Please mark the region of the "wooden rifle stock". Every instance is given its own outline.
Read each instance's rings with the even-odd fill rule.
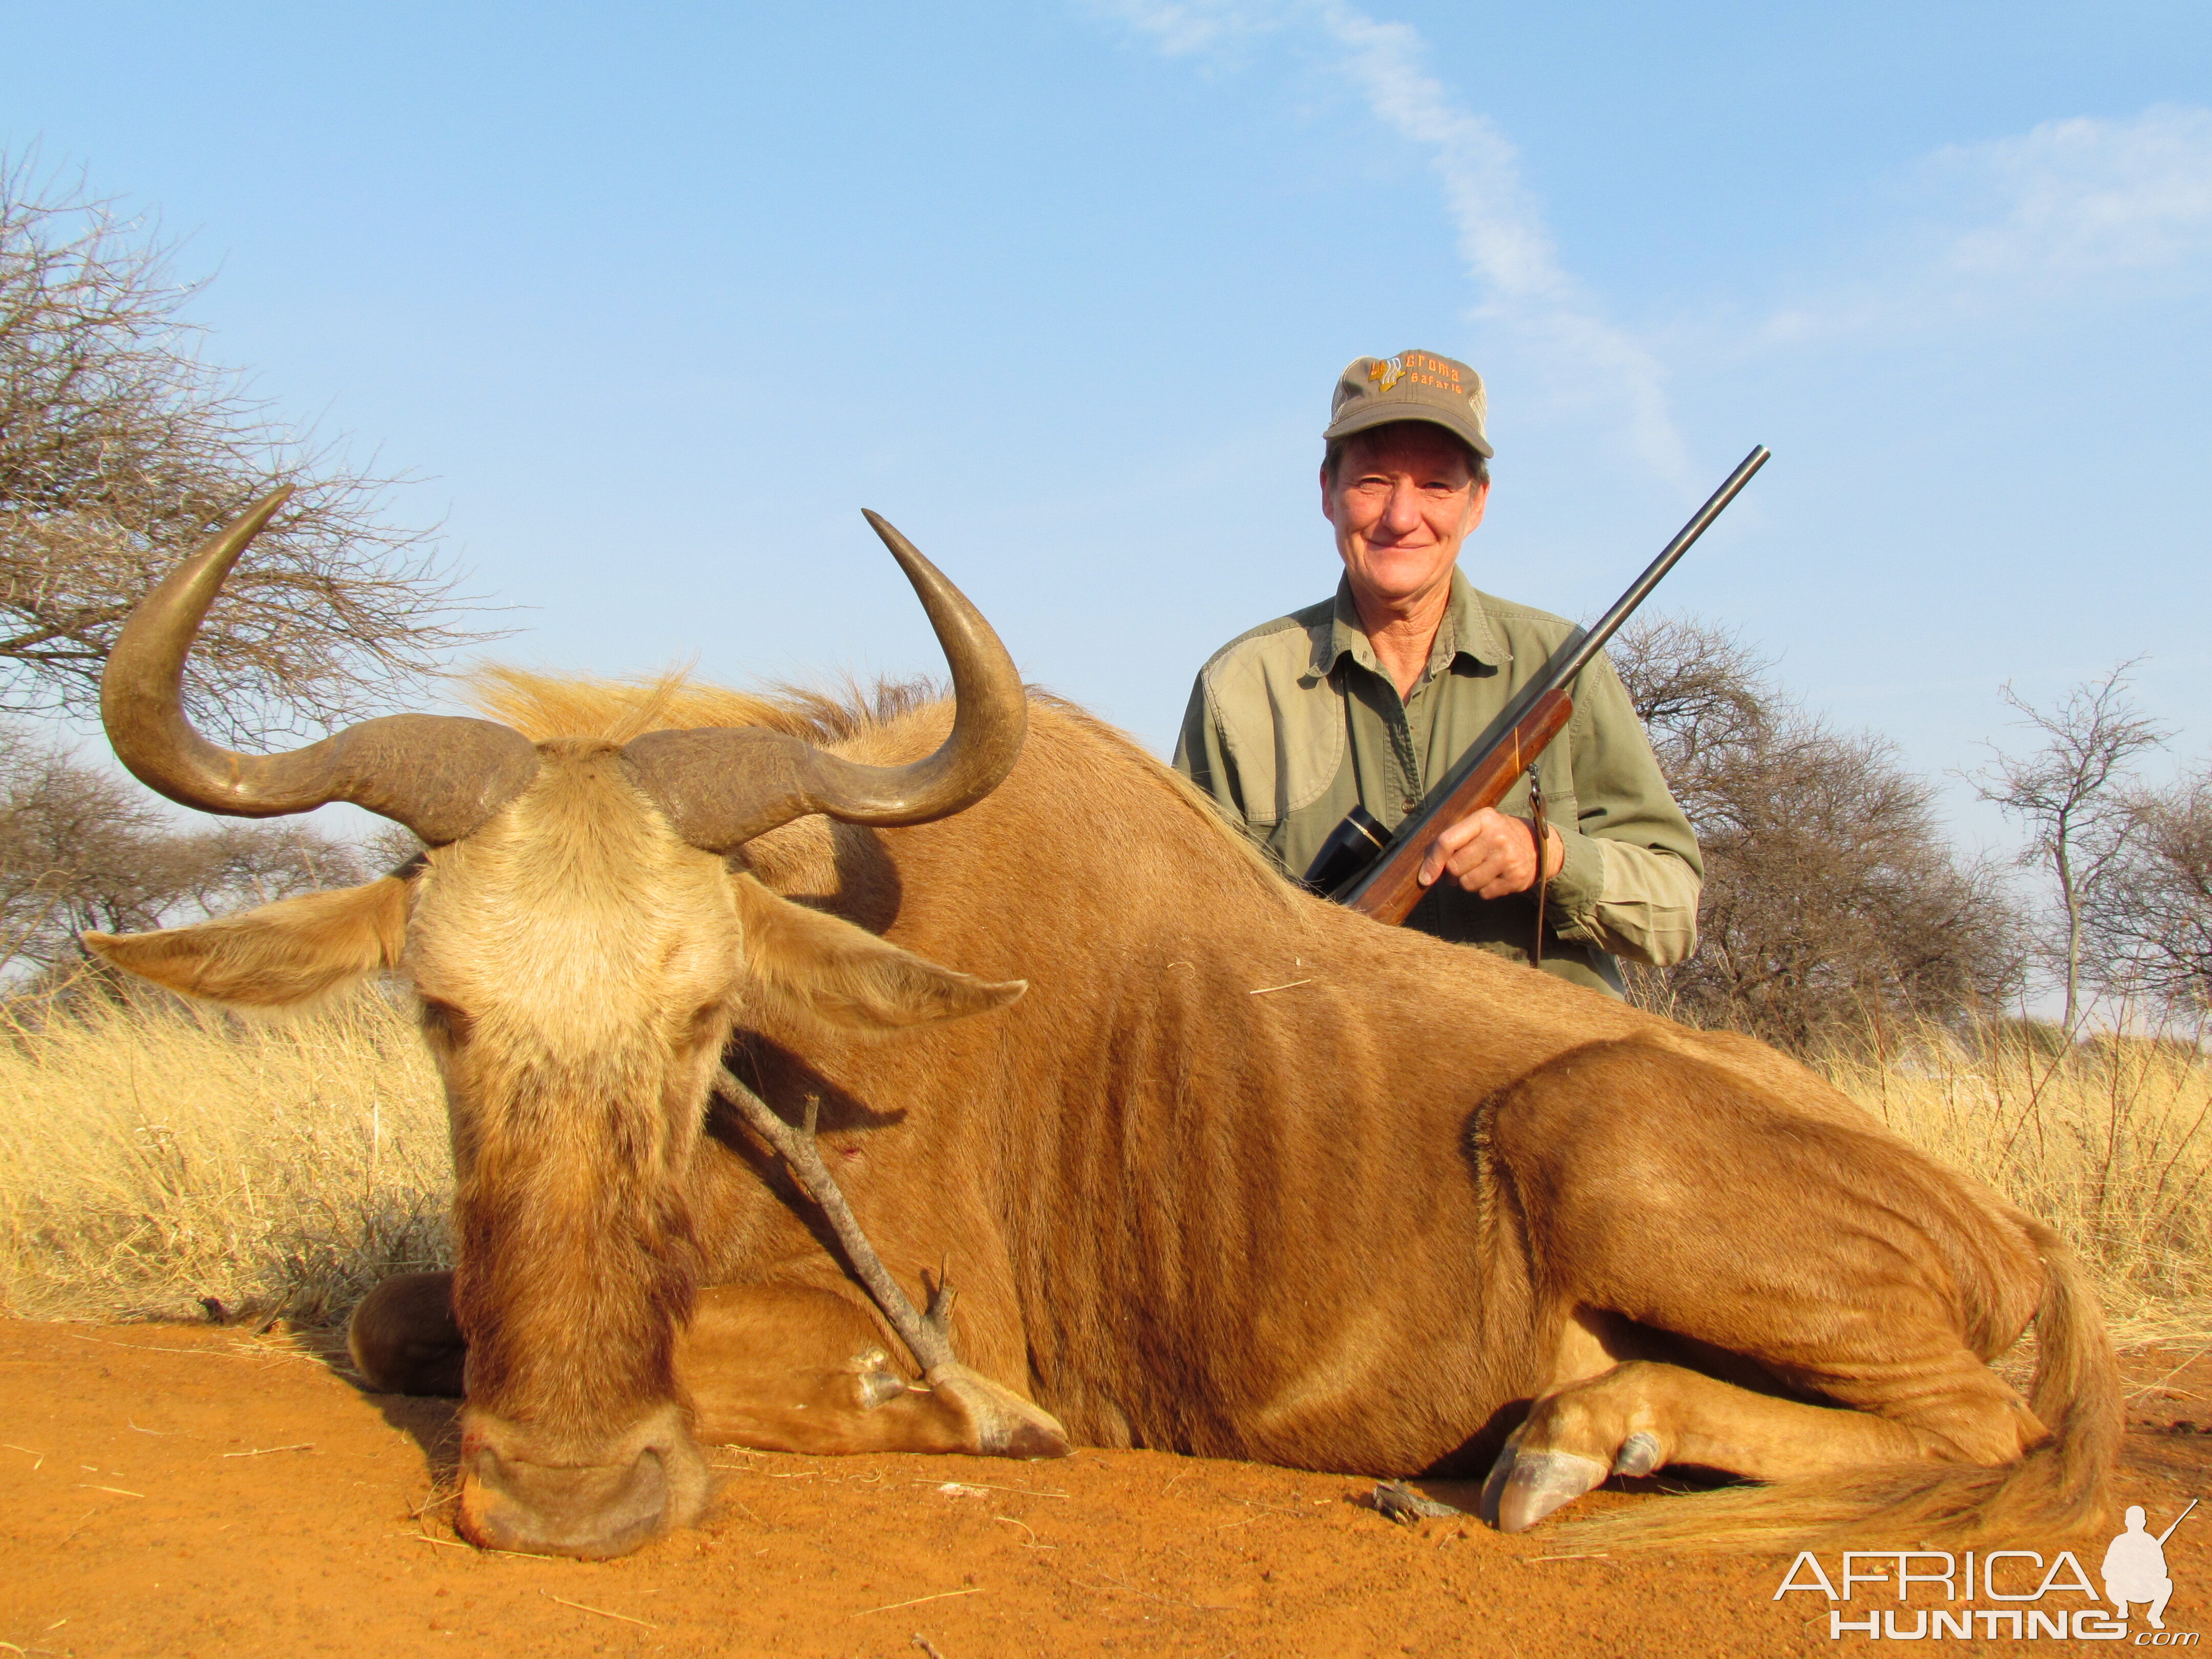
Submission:
[[[1431,811],[1393,841],[1356,896],[1347,900],[1347,907],[1389,925],[1400,925],[1428,890],[1417,879],[1424,856],[1443,830],[1480,809],[1497,807],[1522,774],[1570,720],[1574,708],[1571,694],[1563,688],[1545,692],[1474,769]]]

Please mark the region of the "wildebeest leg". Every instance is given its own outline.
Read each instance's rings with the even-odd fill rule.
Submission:
[[[450,1272],[399,1274],[383,1280],[357,1305],[349,1322],[348,1344],[356,1366],[375,1392],[459,1397],[463,1394],[466,1344],[453,1315]]]
[[[1950,1437],[1922,1426],[1863,1411],[1810,1404],[1757,1393],[1680,1366],[1638,1360],[1560,1389],[1537,1401],[1486,1484],[1482,1510],[1504,1532],[1521,1532],[1613,1474],[1643,1475],[1669,1464],[1692,1465],[1766,1481],[1827,1474],[1880,1464],[1935,1461],[2005,1462],[2026,1449],[2017,1432],[2008,1444],[1972,1449],[1986,1455],[1969,1456]],[[2034,1419],[2018,1409],[2013,1419],[2033,1439]]]
[[[1062,1455],[1069,1449],[1065,1431],[1050,1414],[1000,1384],[955,1363],[937,1367],[921,1385],[900,1375],[880,1345],[878,1329],[864,1309],[835,1293],[802,1285],[715,1286],[698,1292],[692,1323],[679,1336],[677,1373],[696,1411],[695,1436],[702,1441],[815,1454],[877,1451],[964,1453],[1024,1458]],[[450,1272],[401,1274],[384,1280],[358,1305],[349,1325],[349,1344],[356,1364],[375,1392],[461,1396],[466,1347],[452,1311]]]
[[[695,1408],[695,1436],[703,1442],[817,1455],[888,1451],[971,1454],[1024,1458],[1063,1455],[1068,1449],[1067,1436],[1052,1416],[1003,1386],[956,1364],[933,1368],[926,1382],[916,1384],[898,1374],[881,1346],[878,1328],[863,1307],[834,1292],[801,1285],[757,1285],[708,1288],[699,1292],[693,1320],[678,1343],[678,1375]]]
[[[1633,1040],[1575,1050],[1531,1075],[1497,1104],[1486,1135],[1502,1188],[1522,1209],[1542,1293],[1564,1323],[1643,1328],[1659,1344],[1686,1338],[1677,1364],[1628,1353],[1552,1370],[1486,1487],[1486,1507],[1507,1530],[1521,1529],[1615,1473],[1643,1474],[1669,1462],[1694,1463],[1765,1480],[1896,1462],[2008,1463],[2046,1437],[2044,1426],[1984,1361],[2014,1340],[2038,1304],[2044,1270],[2022,1224],[1997,1200],[1844,1110],[1794,1108],[1739,1072],[1662,1042]]]

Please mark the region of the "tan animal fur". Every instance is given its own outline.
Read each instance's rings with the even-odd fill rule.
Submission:
[[[463,1350],[478,1477],[463,1523],[483,1540],[608,1554],[699,1512],[702,1438],[793,1449],[1053,1450],[1065,1438],[1382,1475],[1481,1469],[1513,1434],[1491,1502],[1507,1525],[1527,1525],[1613,1468],[1701,1462],[1775,1484],[1642,1507],[1626,1534],[1765,1544],[1873,1530],[1898,1542],[2080,1526],[2100,1515],[2119,1424],[2113,1364],[2079,1270],[2049,1231],[1897,1139],[1802,1066],[1747,1039],[1691,1031],[1488,956],[1383,927],[1297,893],[1267,872],[1165,769],[1078,710],[1036,699],[1020,762],[994,794],[947,820],[889,830],[804,818],[721,860],[685,846],[622,774],[611,746],[650,726],[775,722],[870,763],[926,754],[950,722],[942,705],[864,713],[660,682],[616,686],[505,673],[478,684],[485,710],[538,742],[543,769],[526,794],[407,877],[177,933],[94,940],[112,961],[194,994],[263,1004],[389,963],[414,982],[453,1105],[461,1263],[453,1277],[394,1280],[356,1316],[356,1352],[387,1387],[451,1387]],[[721,1054],[788,1121],[819,1101],[823,1153],[894,1275],[913,1285],[949,1263],[965,1376],[914,1386],[882,1355],[886,1336],[782,1171],[708,1090]],[[1987,1368],[2040,1310],[2041,1369],[2031,1406]],[[542,1517],[518,1533],[502,1493],[528,1486]]]

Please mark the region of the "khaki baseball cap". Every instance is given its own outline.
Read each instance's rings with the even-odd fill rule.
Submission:
[[[1468,444],[1479,455],[1489,459],[1495,453],[1484,432],[1487,398],[1480,376],[1467,364],[1429,352],[1410,349],[1387,358],[1359,357],[1346,367],[1336,385],[1332,402],[1332,420],[1322,436],[1328,442],[1381,425],[1407,420],[1425,421],[1442,426]]]

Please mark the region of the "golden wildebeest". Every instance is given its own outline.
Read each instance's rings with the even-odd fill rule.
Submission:
[[[456,1170],[457,1268],[387,1281],[355,1315],[354,1353],[380,1389],[466,1394],[459,1526],[486,1546],[608,1556],[699,1516],[710,1495],[702,1441],[814,1454],[901,1449],[1028,1456],[1128,1445],[1377,1475],[1492,1468],[1484,1507],[1517,1531],[1614,1474],[1699,1465],[1771,1484],[1638,1506],[1643,1535],[1771,1541],[1876,1528],[1893,1543],[2079,1526],[2100,1512],[2120,1427],[2112,1358],[2080,1267],[2048,1229],[1897,1139],[1801,1066],[1747,1038],[1687,1030],[1487,955],[1374,924],[1281,881],[1164,767],[1079,711],[1025,696],[997,638],[950,583],[879,522],[946,648],[954,699],[871,713],[664,684],[652,690],[507,676],[482,720],[409,716],[366,723],[295,754],[252,759],[210,745],[180,712],[180,672],[199,618],[274,501],[210,541],[139,608],[109,662],[103,708],[116,751],[152,787],[198,809],[253,817],[349,799],[416,830],[429,850],[392,876],[183,929],[88,940],[109,961],[183,993],[246,1006],[293,1005],[384,969],[410,984],[447,1091]],[[893,1276],[911,1285],[950,1263],[959,1358],[913,1375],[783,1164],[715,1094],[720,1063],[791,1124],[817,1110],[825,1158]],[[2032,1401],[1987,1365],[2039,1319]]]

